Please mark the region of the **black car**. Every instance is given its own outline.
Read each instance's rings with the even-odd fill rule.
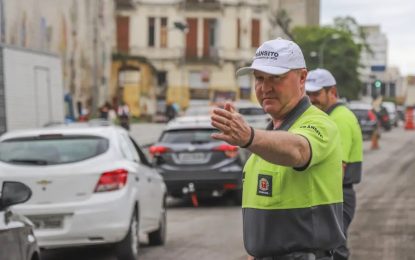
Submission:
[[[163,177],[167,187],[169,195],[175,197],[185,197],[193,192],[200,197],[214,197],[228,194],[232,195],[236,202],[240,204],[241,198],[241,183],[243,166],[249,153],[245,150],[211,138],[211,134],[218,131],[210,123],[210,117],[206,116],[197,116],[195,117],[186,117],[178,118],[170,123],[162,133],[157,143],[149,148],[149,152],[153,157],[153,161],[156,167]]]
[[[348,104],[349,109],[355,114],[359,122],[362,132],[363,138],[366,140],[370,138],[376,130],[378,130],[379,123],[378,122],[378,117],[375,111],[374,110],[372,105],[366,103],[360,102],[353,102]]]
[[[39,260],[40,258],[39,250],[36,239],[33,233],[32,225],[28,219],[20,215],[13,213],[9,208],[10,206],[27,201],[31,196],[31,190],[24,184],[17,182],[3,182],[1,193],[0,202],[0,260]]]

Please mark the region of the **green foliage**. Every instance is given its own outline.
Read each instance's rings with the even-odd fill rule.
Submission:
[[[362,85],[358,77],[358,72],[360,53],[362,47],[354,42],[352,33],[348,30],[329,27],[306,26],[308,27],[297,27],[293,29],[292,33],[297,43],[302,49],[308,70],[318,69],[321,56],[325,57],[323,67],[331,72],[336,79],[339,95],[348,99],[357,99]],[[333,35],[338,36],[333,38]]]

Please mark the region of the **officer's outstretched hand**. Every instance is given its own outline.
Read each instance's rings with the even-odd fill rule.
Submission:
[[[225,105],[224,109],[219,108],[215,108],[211,117],[211,124],[221,132],[212,134],[212,138],[225,141],[231,145],[242,146],[246,145],[250,139],[251,133],[251,129],[247,122],[243,119],[242,115],[235,111],[235,107],[231,103],[227,102]]]

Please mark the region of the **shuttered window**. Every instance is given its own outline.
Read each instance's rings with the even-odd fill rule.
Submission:
[[[160,47],[163,48],[167,48],[168,32],[167,19],[168,18],[164,17],[162,18],[161,19],[160,36]]]
[[[127,53],[129,50],[129,17],[121,16],[117,16],[117,51]]]
[[[260,21],[257,19],[252,19],[251,26],[251,46],[256,48],[259,47],[260,39]]]
[[[148,20],[148,46],[150,47],[154,47],[155,45],[155,18],[153,17],[149,17]]]

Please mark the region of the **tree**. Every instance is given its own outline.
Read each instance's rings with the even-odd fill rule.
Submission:
[[[292,32],[293,36],[303,52],[306,62],[308,70],[316,69],[319,64],[319,56],[324,56],[324,68],[329,70],[336,78],[338,90],[341,97],[345,97],[348,99],[356,99],[360,93],[361,87],[358,71],[360,57],[361,45],[354,42],[353,36],[350,32],[346,30],[329,27],[305,26],[307,27],[296,27]],[[334,34],[338,37],[333,37]]]
[[[276,28],[278,26],[286,36],[290,39],[294,41],[294,37],[291,32],[290,23],[291,25],[292,20],[285,9],[279,9],[269,17],[269,21],[271,25],[272,28]]]
[[[373,51],[370,47],[370,46],[367,42],[367,38],[366,34],[363,29],[357,22],[354,18],[349,16],[344,16],[346,17],[338,17],[334,18],[334,28],[350,33],[353,37],[362,47],[364,49],[369,53],[373,55]]]

